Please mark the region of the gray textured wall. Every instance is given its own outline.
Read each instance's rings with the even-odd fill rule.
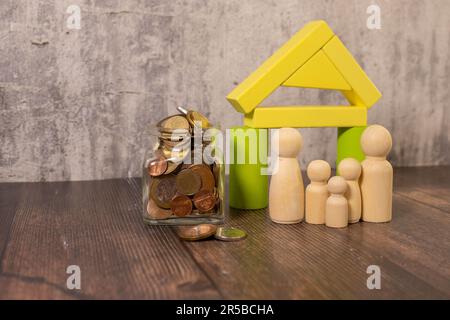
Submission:
[[[143,154],[150,141],[151,123],[171,112],[180,104],[194,106],[223,127],[239,124],[242,118],[225,101],[226,94],[309,20],[326,19],[383,93],[383,99],[368,112],[370,121],[385,125],[392,131],[395,145],[391,155],[394,165],[429,165],[450,164],[449,146],[450,18],[450,1],[436,0],[371,1],[367,0],[280,0],[276,1],[224,0],[209,1],[125,0],[106,1],[0,0],[0,181],[76,180],[139,176]],[[335,150],[335,129],[302,129],[305,140],[305,149],[301,159],[304,164],[317,157],[333,162]],[[343,101],[337,93],[282,88],[269,101],[287,104],[328,103]],[[382,30],[369,30],[366,26],[366,7],[372,3],[380,4],[382,16]],[[66,9],[71,3],[81,6],[81,30],[68,30],[66,26]]]

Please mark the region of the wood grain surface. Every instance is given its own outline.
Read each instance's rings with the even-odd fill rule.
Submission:
[[[170,227],[145,226],[141,217],[141,187],[139,179],[44,183],[0,183],[0,299],[288,299],[380,299],[431,298],[450,299],[450,167],[432,167],[427,168],[395,168],[393,222],[385,224],[357,223],[345,229],[333,229],[304,223],[297,225],[278,225],[271,222],[265,210],[231,210],[226,220],[227,225],[239,227],[247,231],[248,239],[230,244],[212,239],[196,242],[182,242]],[[66,285],[66,268],[70,265],[79,265],[81,269],[81,290],[67,290]],[[368,290],[366,284],[368,276],[366,270],[369,265],[378,265],[381,269],[381,290]]]

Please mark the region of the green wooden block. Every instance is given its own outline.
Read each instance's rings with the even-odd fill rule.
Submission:
[[[243,209],[260,209],[268,207],[268,175],[261,174],[262,169],[267,168],[267,163],[268,129],[257,129],[246,127],[235,127],[230,130],[230,159],[229,182],[229,206],[234,208]]]
[[[339,163],[342,159],[349,158],[353,158],[361,162],[364,160],[365,156],[361,148],[360,141],[361,136],[363,132],[366,128],[366,126],[361,126],[357,127],[344,127],[338,128],[337,147],[337,151],[336,168],[338,168]]]

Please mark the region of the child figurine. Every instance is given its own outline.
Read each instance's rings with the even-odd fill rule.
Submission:
[[[344,195],[347,189],[347,183],[343,177],[339,176],[334,176],[329,180],[328,185],[328,190],[330,193],[326,203],[326,213],[325,222],[327,227],[338,228],[342,228],[347,227],[348,223],[348,202]]]
[[[321,160],[314,160],[307,166],[307,174],[311,182],[306,189],[306,198],[305,219],[307,223],[314,224],[325,224],[325,208],[328,195],[327,182],[331,174],[331,168],[327,161]]]
[[[345,158],[339,163],[338,167],[339,175],[345,179],[347,183],[347,191],[344,196],[347,198],[349,206],[349,223],[355,223],[360,221],[361,215],[361,193],[359,183],[359,178],[361,174],[361,165],[356,159],[350,158]]]

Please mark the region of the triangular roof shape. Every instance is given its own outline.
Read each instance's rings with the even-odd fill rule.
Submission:
[[[333,32],[325,21],[320,20],[308,23],[246,79],[241,83],[227,96],[228,100],[238,112],[245,113],[247,118],[251,118],[256,107],[275,90],[280,86],[308,87],[315,88],[340,90],[352,106],[369,108],[380,98],[381,94],[337,36]]]

